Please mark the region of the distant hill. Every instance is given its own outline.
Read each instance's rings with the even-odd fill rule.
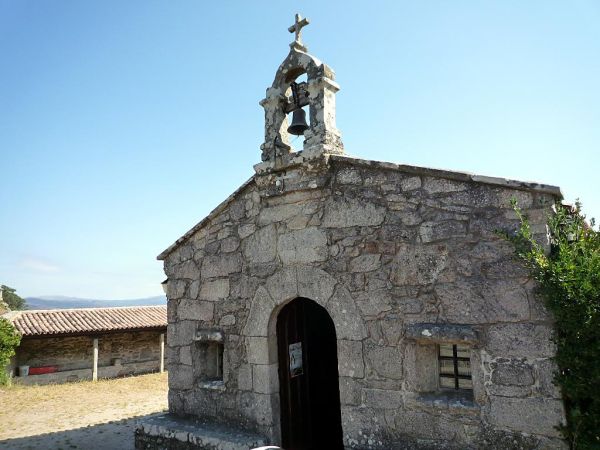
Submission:
[[[106,307],[131,306],[166,305],[166,296],[160,296],[136,299],[120,300],[109,300],[87,299],[63,296],[43,296],[39,297],[29,297],[25,298],[28,308],[32,310],[47,309],[64,309],[83,308]]]

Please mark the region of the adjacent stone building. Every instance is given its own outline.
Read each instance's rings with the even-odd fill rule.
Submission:
[[[547,243],[545,220],[561,194],[558,187],[346,157],[335,121],[335,94],[338,89],[332,69],[307,53],[298,33],[304,22],[296,19],[296,39],[261,104],[265,110],[265,141],[262,147],[262,162],[255,166],[255,175],[161,255],[167,276],[168,320],[169,416],[142,424],[136,432],[136,448],[246,448],[266,442],[290,449],[350,449],[452,448],[553,449],[565,446],[555,427],[563,420],[563,404],[552,380],[553,365],[552,322],[525,269],[514,260],[512,248],[496,231],[516,229],[518,222],[510,203],[514,198],[529,217],[537,239]],[[303,151],[291,152],[286,114],[305,105],[310,109]],[[307,75],[307,83],[292,84],[302,73]],[[224,430],[246,430],[229,436]],[[196,423],[174,419],[188,416]]]
[[[9,368],[15,381],[21,384],[44,384],[87,379],[109,378],[164,370],[165,349],[165,336],[167,321],[166,306],[145,306],[137,307],[94,308],[18,311],[8,313],[3,316],[11,322],[23,337]]]

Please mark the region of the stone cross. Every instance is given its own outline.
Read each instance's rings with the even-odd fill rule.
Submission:
[[[295,24],[289,27],[288,30],[291,33],[295,33],[295,42],[301,45],[302,45],[301,38],[301,29],[305,26],[309,24],[309,20],[306,18],[302,18],[299,14],[295,14]]]

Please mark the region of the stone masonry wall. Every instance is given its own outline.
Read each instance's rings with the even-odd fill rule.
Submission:
[[[257,430],[278,444],[279,435],[279,403],[275,330],[276,313],[284,303],[300,295],[313,299],[327,309],[336,325],[344,444],[348,448],[553,448],[563,447],[554,428],[564,418],[559,393],[551,382],[553,367],[552,323],[524,269],[512,259],[512,246],[497,236],[495,229],[515,229],[518,223],[509,203],[514,197],[527,214],[540,240],[545,239],[545,219],[554,198],[542,190],[520,189],[439,174],[434,171],[396,168],[390,165],[338,157],[289,168],[281,173],[258,175],[222,209],[164,259],[168,279],[169,406],[172,413],[210,418]],[[474,388],[472,399],[447,397],[437,386],[437,343],[457,341],[449,331],[413,335],[410,330],[427,323],[460,324],[472,336],[464,341],[470,346]],[[198,329],[218,329],[224,333],[224,382],[209,385],[198,380],[192,362]]]
[[[93,336],[78,336],[76,337],[33,338],[23,339],[16,353],[17,365],[28,365],[32,367],[51,365],[58,365],[58,371],[68,371],[82,369],[91,369],[93,364]],[[98,364],[100,368],[114,365],[114,360],[119,358],[122,368],[118,371],[118,375],[137,373],[148,371],[147,362],[156,361],[156,369],[160,358],[159,339],[160,332],[154,331],[141,331],[139,332],[124,332],[101,335],[99,337]]]

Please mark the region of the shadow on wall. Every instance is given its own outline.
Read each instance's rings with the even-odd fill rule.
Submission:
[[[134,434],[136,423],[164,413],[160,412],[155,414],[143,415],[121,420],[74,429],[19,438],[0,440],[0,447],[4,450],[78,450],[134,450]],[[60,427],[60,418],[59,415],[56,419],[56,426]]]

